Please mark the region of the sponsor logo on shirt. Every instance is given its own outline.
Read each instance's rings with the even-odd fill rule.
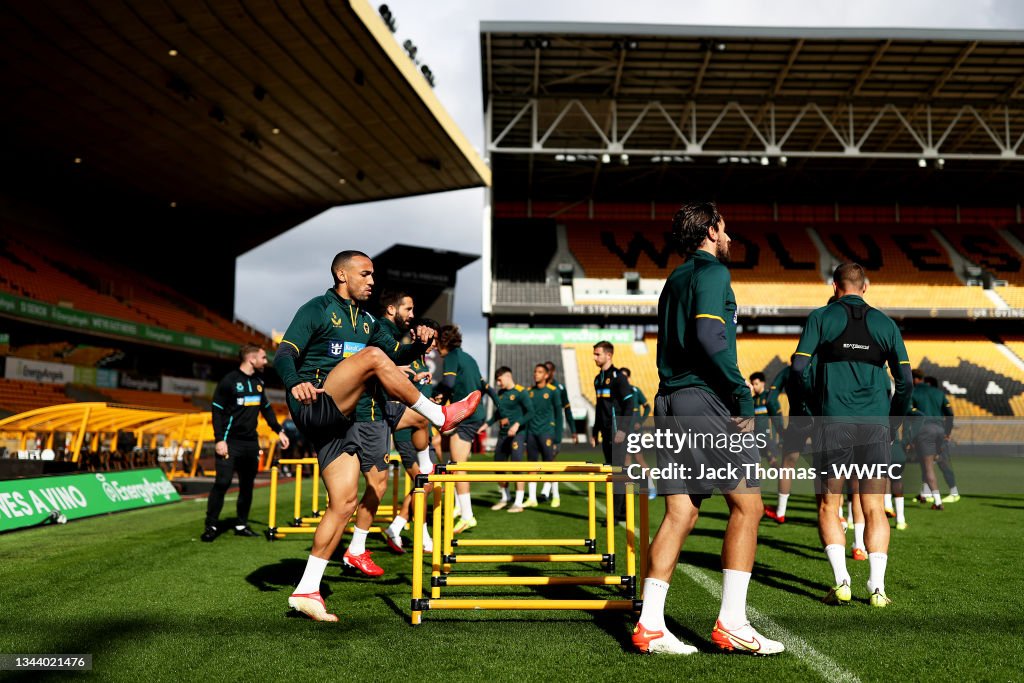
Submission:
[[[261,402],[260,399],[261,397],[257,394],[253,395],[248,395],[244,396],[244,406],[259,406]]]
[[[236,383],[236,391],[240,392],[244,390],[244,386],[241,382],[237,382],[239,383]]]
[[[844,349],[863,350],[867,350],[871,349],[869,345],[864,345],[853,343],[844,343],[843,346]]]
[[[343,347],[342,357],[347,358],[353,355],[367,346],[363,343],[345,341]]]
[[[329,344],[329,354],[333,357],[337,357],[342,356],[344,351],[345,343],[338,341],[330,341]]]

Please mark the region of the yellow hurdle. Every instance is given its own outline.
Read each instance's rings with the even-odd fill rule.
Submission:
[[[271,468],[270,499],[270,512],[266,536],[271,540],[284,537],[291,534],[313,534],[322,517],[320,509],[320,466],[317,458],[279,459],[278,465],[295,465],[295,497],[293,503],[293,517],[289,525],[277,528],[277,506],[279,479],[278,467]],[[369,533],[381,533],[400,511],[400,476],[396,471],[392,479],[392,504],[379,506]],[[310,516],[303,516],[303,482],[304,478],[302,469],[304,465],[312,465],[312,477],[311,486],[312,502]],[[405,480],[406,494],[412,490],[412,479],[402,470],[401,475]],[[401,458],[397,455],[388,455],[388,462],[398,462],[400,467]],[[350,523],[346,529],[346,533],[351,533],[354,529],[354,524]]]
[[[640,496],[640,542],[642,549],[637,548],[636,516],[637,488],[631,483],[626,485],[626,573],[621,576],[614,575],[615,555],[614,482],[624,480],[617,467],[587,463],[487,463],[479,462],[445,466],[432,475],[420,476],[413,491],[414,511],[412,523],[414,528],[412,607],[412,625],[421,624],[423,612],[430,609],[579,610],[640,610],[641,602],[635,598],[638,587],[637,554],[639,549],[641,577],[646,568],[646,552],[649,541],[649,513],[646,496]],[[493,539],[455,538],[453,533],[454,485],[459,482],[567,482],[588,483],[588,524],[589,540],[568,537],[545,539]],[[515,599],[441,598],[441,588],[476,586],[603,586],[624,588],[631,599]],[[453,566],[461,564],[601,562],[611,575],[598,576],[451,576]],[[432,523],[434,541],[431,562],[430,597],[424,597],[422,531],[426,515],[425,493],[422,487],[427,483],[434,484],[434,505]],[[589,546],[590,553],[529,553],[455,554],[456,548],[505,546],[509,547],[568,546]],[[606,523],[606,553],[596,552],[596,486],[604,482],[607,508]]]

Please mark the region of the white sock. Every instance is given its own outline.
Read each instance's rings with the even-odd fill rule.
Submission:
[[[432,540],[431,531],[429,526],[425,521],[423,524],[423,534],[424,544],[432,547]]]
[[[746,610],[746,599],[751,573],[735,570],[723,569],[723,588],[721,604],[718,620],[728,629],[738,628],[747,623]]]
[[[870,577],[868,581],[868,588],[872,593],[876,590],[882,590],[884,593],[885,587],[884,582],[887,563],[887,553],[869,553]]]
[[[433,464],[431,461],[429,453],[429,446],[428,448],[417,452],[417,458],[421,474],[429,474],[433,473]]]
[[[551,485],[550,495],[552,499],[560,499],[559,490],[559,484],[556,482],[552,482]]]
[[[934,490],[932,493],[933,497],[933,501],[936,506],[942,505],[942,498],[941,494],[939,490]]]
[[[956,496],[959,495],[958,488],[957,486],[953,486],[950,490],[950,495]]]
[[[931,495],[931,491],[929,486],[926,482],[922,482],[921,495],[926,497]]]
[[[855,523],[854,526],[855,539],[854,544],[854,548],[866,549],[864,543],[864,537],[865,523]]]
[[[425,417],[436,427],[440,427],[444,425],[445,420],[444,413],[441,406],[431,401],[425,396],[421,394],[417,400],[409,407],[414,411]]]
[[[849,524],[853,524],[854,522],[853,507],[852,502],[847,504],[847,519]]]
[[[507,487],[499,487],[500,496],[501,502],[508,502],[509,498]]]
[[[235,528],[237,530],[242,530],[246,528],[246,525],[236,525]]]
[[[320,584],[324,573],[328,565],[328,560],[309,555],[303,575],[293,593],[306,594],[319,592]]]
[[[830,544],[825,547],[825,552],[833,570],[835,581],[835,585],[839,585],[845,582],[849,584],[851,580],[846,564],[845,547],[838,544]]]
[[[644,580],[643,595],[643,605],[639,621],[647,630],[656,631],[667,631],[664,619],[664,607],[669,584],[652,578],[648,578]]]
[[[785,517],[789,496],[790,498],[790,494],[786,494],[778,493],[778,503],[776,507],[776,514],[781,517]]]
[[[513,505],[521,507],[524,501],[524,497],[525,491],[522,489],[518,489],[516,492],[514,501]]]
[[[537,486],[536,482],[528,482],[527,485],[529,496],[528,496],[530,501],[536,502],[537,498]]]
[[[884,496],[884,509],[893,509],[893,497],[891,493],[885,493]]]
[[[905,523],[905,500],[903,496],[895,497],[894,501],[897,523]]]
[[[394,536],[399,536],[401,532],[404,528],[408,521],[408,520],[400,515],[397,515],[389,527],[389,531],[391,531]]]
[[[471,496],[470,492],[463,494],[458,494],[458,498],[460,503],[461,515],[464,519],[473,519],[474,517],[472,509]]]
[[[552,483],[550,482],[545,482],[541,492],[541,496],[551,496]]]
[[[348,552],[354,555],[362,555],[365,551],[365,542],[368,535],[368,530],[362,530],[355,526],[352,539],[348,548]]]

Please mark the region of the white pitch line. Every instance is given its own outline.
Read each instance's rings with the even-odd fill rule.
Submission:
[[[825,680],[831,683],[860,683],[860,679],[854,674],[844,669],[832,659],[817,650],[805,640],[784,628],[757,609],[748,605],[747,610],[749,616],[753,617],[764,630],[768,636],[783,643],[787,652],[795,656]],[[676,569],[710,594],[717,600],[721,600],[721,586],[694,566],[681,563],[676,564]],[[602,514],[607,511],[606,506],[598,500],[594,505]],[[567,483],[567,487],[582,494],[581,489],[573,483]]]

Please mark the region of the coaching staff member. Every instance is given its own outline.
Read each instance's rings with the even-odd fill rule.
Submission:
[[[266,394],[265,382],[259,373],[266,367],[268,360],[264,348],[251,344],[244,344],[239,349],[240,366],[226,375],[216,387],[212,404],[212,422],[215,436],[216,480],[208,499],[205,530],[201,537],[202,542],[212,542],[218,535],[218,523],[225,496],[236,471],[239,481],[235,534],[241,536],[258,536],[249,527],[247,522],[252,500],[253,486],[259,463],[259,447],[257,433],[258,414],[262,413],[268,425],[278,433],[281,447],[288,448],[289,438],[277,420]]]

